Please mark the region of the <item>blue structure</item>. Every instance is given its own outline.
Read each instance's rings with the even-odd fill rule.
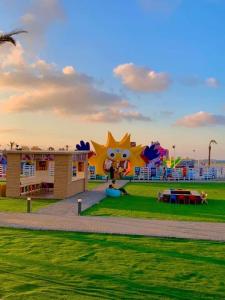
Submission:
[[[106,196],[111,197],[112,197],[116,198],[121,196],[121,191],[116,189],[111,189],[109,188],[105,190]]]

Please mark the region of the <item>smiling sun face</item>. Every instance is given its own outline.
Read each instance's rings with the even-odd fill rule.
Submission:
[[[96,166],[96,174],[103,175],[108,172],[111,165],[116,169],[118,169],[119,173],[119,168],[123,170],[124,175],[132,175],[134,172],[134,166],[144,166],[144,162],[141,156],[143,149],[142,145],[131,147],[130,138],[130,134],[125,134],[123,138],[119,141],[116,141],[110,132],[108,132],[108,137],[106,145],[101,145],[93,141],[92,142],[96,155],[89,160],[90,165]]]

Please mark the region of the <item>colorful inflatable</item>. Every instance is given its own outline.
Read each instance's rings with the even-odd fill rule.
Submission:
[[[145,162],[141,156],[144,148],[142,145],[134,146],[132,145],[130,139],[130,134],[126,133],[120,141],[116,141],[110,132],[108,132],[108,138],[106,144],[104,145],[99,144],[93,141],[92,142],[95,151],[95,155],[89,159],[89,163],[91,166],[95,166],[96,174],[100,175],[104,175],[109,174],[112,168],[114,173],[115,178],[120,178],[129,175],[133,175],[135,166],[141,166],[139,167],[145,166]]]
[[[94,154],[93,150],[92,152],[90,148],[90,144],[89,142],[85,142],[82,140],[79,142],[81,143],[76,145],[76,150],[81,151],[89,151],[88,156],[88,158],[92,157]]]
[[[163,161],[168,159],[169,155],[169,151],[166,149],[162,148],[159,142],[152,142],[150,146],[146,146],[144,150],[142,155],[144,160],[145,160],[147,166],[150,167],[157,167],[163,164]]]

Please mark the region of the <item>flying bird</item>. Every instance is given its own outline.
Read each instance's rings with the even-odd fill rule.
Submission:
[[[6,42],[12,43],[15,47],[16,45],[16,41],[13,36],[21,33],[27,33],[27,31],[23,30],[16,30],[18,31],[14,31],[7,33],[0,33],[0,45],[4,43],[8,43]]]

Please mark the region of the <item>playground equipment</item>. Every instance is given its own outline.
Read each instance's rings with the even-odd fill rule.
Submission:
[[[92,151],[88,142],[80,141],[80,144],[76,144],[76,149],[88,151],[89,165],[89,179],[94,180],[99,180],[111,178],[125,178],[131,180],[142,180],[146,181],[153,180],[209,180],[225,179],[225,167],[213,167],[207,168],[205,164],[198,162],[197,167],[194,159],[183,159],[179,157],[175,157],[175,145],[173,145],[174,152],[174,156],[169,156],[169,150],[162,147],[158,141],[152,143],[148,146],[136,146],[136,143],[130,141],[130,135],[126,133],[124,137],[120,141],[116,141],[110,132],[108,132],[108,138],[106,144],[102,145],[92,141],[94,151]]]
[[[164,161],[164,165],[169,168],[175,168],[181,163],[182,159],[180,157],[176,158],[171,157],[165,160]]]
[[[111,197],[112,197],[116,198],[121,196],[121,191],[120,190],[107,188],[105,191],[106,196]]]
[[[79,151],[88,151],[88,159],[92,157],[94,154],[93,150],[92,152],[90,148],[90,144],[89,142],[85,142],[82,140],[79,142],[81,143],[76,145],[76,150]]]
[[[89,159],[89,164],[95,167],[96,174],[100,175],[104,175],[109,174],[111,168],[113,168],[115,177],[118,178],[129,175],[134,175],[134,166],[143,166],[146,164],[141,156],[143,151],[144,147],[140,145],[136,146],[132,146],[130,139],[130,134],[126,133],[120,141],[116,141],[110,132],[108,132],[108,138],[106,144],[104,145],[99,144],[93,141],[92,142],[95,151],[95,155]]]

